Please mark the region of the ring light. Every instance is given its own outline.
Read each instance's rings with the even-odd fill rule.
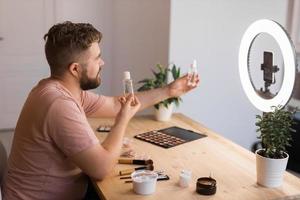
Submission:
[[[241,41],[239,52],[239,70],[241,82],[244,90],[247,96],[253,105],[260,110],[264,112],[270,112],[274,109],[271,106],[286,105],[290,98],[292,94],[293,89],[295,80],[296,66],[295,52],[294,47],[286,32],[281,25],[274,21],[265,19],[263,19],[255,22],[250,25],[244,34]],[[266,33],[272,36],[277,42],[279,46],[283,56],[284,70],[283,75],[284,73],[282,84],[280,90],[276,96],[270,99],[266,99],[257,94],[252,82],[249,71],[249,57],[250,49],[254,40],[260,33]]]

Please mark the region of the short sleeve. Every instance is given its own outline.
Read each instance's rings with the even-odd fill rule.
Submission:
[[[82,106],[85,112],[86,116],[89,116],[95,112],[104,104],[105,100],[105,96],[99,95],[89,91],[82,91]]]
[[[49,137],[53,140],[57,147],[67,156],[71,156],[84,150],[98,143],[99,142],[88,122],[85,115],[73,100],[69,99],[56,99],[51,106],[48,113],[46,117],[47,129]]]

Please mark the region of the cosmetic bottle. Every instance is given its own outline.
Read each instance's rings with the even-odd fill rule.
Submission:
[[[179,185],[182,187],[189,187],[189,183],[190,183],[192,176],[192,172],[189,170],[182,170],[179,176]]]
[[[130,73],[129,71],[125,71],[124,74],[123,84],[124,88],[124,95],[127,96],[130,94],[134,94],[132,79],[131,78]]]
[[[197,62],[198,61],[194,60],[189,69],[188,76],[188,85],[191,86],[195,86],[196,84],[196,77],[198,72],[197,71]]]

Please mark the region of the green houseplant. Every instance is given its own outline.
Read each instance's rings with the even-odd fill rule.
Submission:
[[[288,111],[283,109],[283,108],[279,106],[274,108],[273,112],[264,113],[263,115],[256,115],[257,120],[256,125],[258,127],[256,131],[259,133],[258,138],[262,140],[264,150],[260,151],[260,154],[265,157],[277,159],[284,158],[285,156],[286,147],[290,145],[291,137],[292,139],[291,132],[294,131],[291,127],[293,123],[293,116],[294,112]]]
[[[169,80],[168,74],[171,74],[173,79],[175,80],[179,78],[180,76],[180,67],[178,67],[174,64],[173,63],[171,68],[163,66],[164,65],[158,64],[156,66],[156,70],[152,68],[152,72],[154,76],[153,78],[147,78],[142,80],[137,83],[142,84],[138,89],[138,91],[144,91],[152,89],[165,87],[168,83],[168,78]],[[167,99],[156,104],[154,106],[157,112],[156,111],[157,114],[163,110],[168,110],[166,109],[172,110],[173,103],[177,106],[179,106],[179,102],[183,100],[179,97],[173,97],[168,99]],[[165,120],[161,120],[159,121],[166,121],[171,117],[166,117],[166,119]]]
[[[268,187],[277,187],[282,184],[282,180],[283,174],[286,168],[289,155],[286,152],[286,147],[290,145],[291,138],[292,138],[291,134],[293,130],[292,126],[294,122],[293,119],[294,111],[289,111],[285,110],[282,106],[274,106],[272,112],[265,113],[256,116],[257,122],[254,124],[258,127],[256,131],[259,133],[258,138],[260,138],[262,143],[263,148],[256,151],[257,178],[258,184]]]

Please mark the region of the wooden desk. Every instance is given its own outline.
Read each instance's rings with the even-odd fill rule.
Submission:
[[[138,199],[157,200],[177,200],[175,199],[186,200],[200,199],[229,200],[260,200],[279,199],[282,197],[292,195],[300,195],[300,179],[291,174],[286,172],[284,176],[284,184],[279,188],[273,189],[261,187],[256,184],[256,168],[255,155],[249,151],[213,132],[202,125],[188,118],[181,114],[174,114],[171,122],[165,123],[155,121],[150,117],[137,117],[132,120],[127,128],[126,137],[133,138],[134,135],[148,131],[169,127],[174,125],[199,132],[205,133],[208,137],[203,138],[190,142],[168,149],[135,139],[133,143],[135,150],[140,153],[145,153],[150,156],[154,162],[155,170],[163,170],[170,176],[170,180],[157,182],[156,192],[152,195],[146,196],[138,195],[133,192],[131,183],[124,183],[124,181],[119,179],[118,172],[121,169],[131,168],[133,166],[125,165],[117,165],[113,172],[104,180],[100,182],[95,182],[99,195],[108,200],[134,200]],[[205,196],[199,195],[195,191],[197,177],[209,176],[210,172],[217,181],[217,193],[213,196]],[[192,170],[192,179],[190,187],[186,188],[182,188],[178,186],[179,173],[183,169],[188,169]],[[106,119],[88,119],[95,131],[99,124],[112,124],[112,120]],[[96,132],[99,139],[102,141],[106,134]]]

